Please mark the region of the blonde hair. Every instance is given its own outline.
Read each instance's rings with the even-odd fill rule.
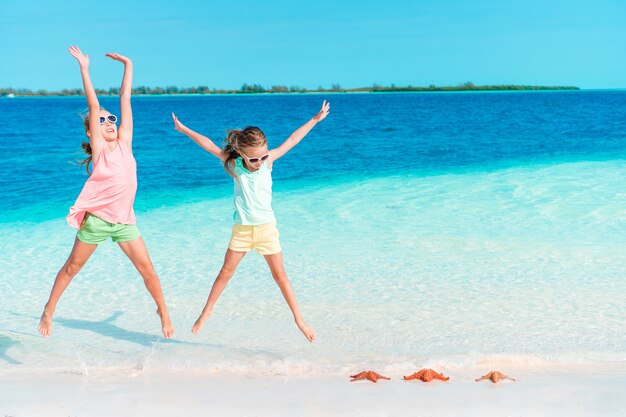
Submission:
[[[242,129],[229,130],[227,137],[224,141],[224,150],[227,154],[227,157],[224,161],[224,168],[228,174],[234,177],[234,172],[233,170],[235,158],[241,157],[240,150],[244,148],[262,146],[267,144],[267,140],[265,134],[257,127],[249,126]]]
[[[89,156],[83,160],[80,165],[85,167],[87,174],[92,174],[89,167],[91,163],[93,158],[92,153],[92,149],[89,142],[82,142],[81,146],[84,152]],[[90,112],[87,110],[80,115],[83,121],[83,126],[87,135],[90,130],[89,118]],[[104,108],[100,106],[100,110],[109,111]]]

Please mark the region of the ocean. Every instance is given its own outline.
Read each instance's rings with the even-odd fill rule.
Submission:
[[[480,365],[541,366],[609,366],[626,362],[626,186],[626,91],[599,91],[375,94],[320,94],[134,97],[134,145],[139,185],[135,208],[140,229],[162,283],[165,296],[177,333],[171,341],[162,338],[154,305],[137,271],[114,243],[101,244],[58,303],[51,338],[40,337],[36,326],[57,272],[70,253],[75,233],[64,219],[88,176],[75,162],[83,158],[80,143],[86,139],[79,114],[87,108],[83,97],[49,98],[0,98],[4,123],[0,124],[0,249],[0,375],[27,372],[114,373],[131,374],[147,370],[254,373],[294,375],[340,374],[366,367],[392,372],[420,366],[459,369]],[[228,246],[233,210],[233,183],[217,160],[172,128],[172,110],[184,124],[221,144],[227,130],[255,124],[265,132],[272,149],[317,112],[324,98],[331,102],[331,114],[274,167],[274,204],[288,273],[306,321],[318,334],[312,345],[300,334],[262,256],[255,252],[246,256],[199,335],[189,331],[203,306]],[[119,116],[117,97],[103,97],[100,104]]]

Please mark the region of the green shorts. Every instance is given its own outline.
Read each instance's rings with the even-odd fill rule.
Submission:
[[[120,224],[112,224],[92,214],[87,213],[86,218],[83,222],[77,234],[77,238],[81,241],[88,244],[99,244],[104,242],[110,237],[115,242],[124,242],[134,240],[141,236],[136,225]]]

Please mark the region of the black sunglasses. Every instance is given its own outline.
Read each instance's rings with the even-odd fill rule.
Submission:
[[[114,124],[117,122],[117,118],[115,115],[111,114],[105,117],[101,116],[100,117],[100,123],[101,125],[105,123],[107,121]]]

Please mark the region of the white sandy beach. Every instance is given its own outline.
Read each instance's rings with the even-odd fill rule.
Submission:
[[[450,382],[408,382],[400,379],[402,375],[391,374],[392,380],[375,384],[368,381],[349,383],[349,378],[336,375],[320,378],[242,375],[222,373],[143,372],[122,376],[118,374],[92,374],[88,376],[72,374],[24,375],[3,376],[0,386],[0,416],[73,416],[204,416],[209,415],[228,416],[461,416],[495,415],[516,416],[626,416],[626,400],[623,389],[626,384],[626,374],[623,364],[599,371],[588,368],[574,369],[515,370],[507,372],[519,380],[493,384],[487,381],[476,383],[471,376],[478,376],[485,370],[444,372],[451,377]]]

